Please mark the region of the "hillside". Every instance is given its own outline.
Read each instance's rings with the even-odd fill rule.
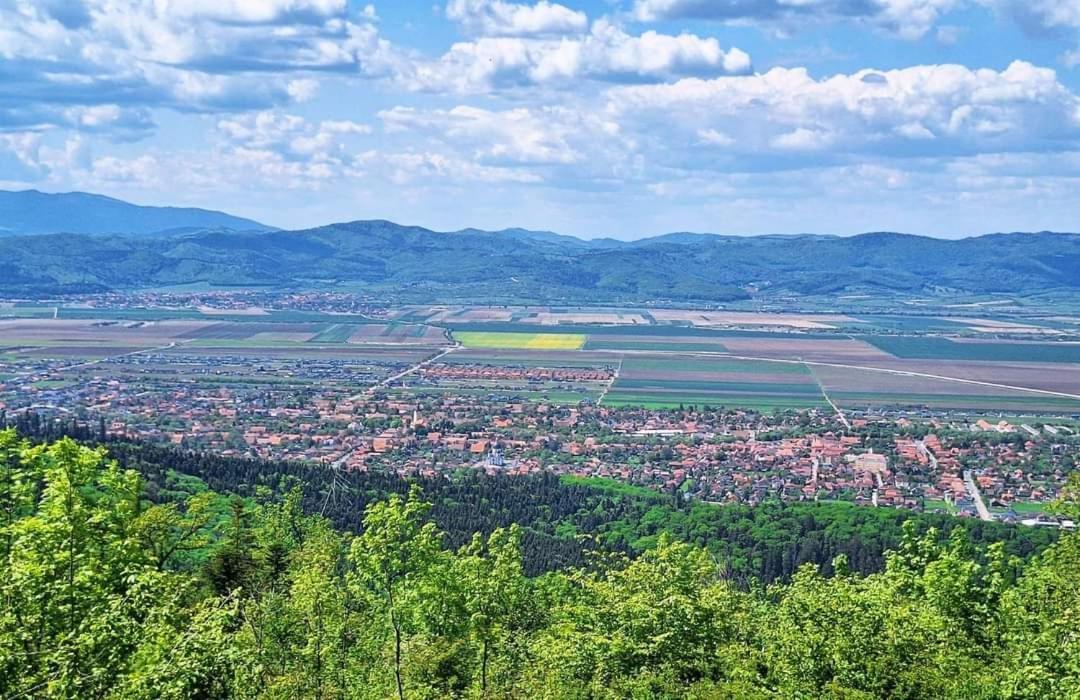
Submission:
[[[140,206],[104,196],[79,192],[52,194],[31,190],[21,191],[0,191],[0,235],[27,235],[57,233],[91,234],[149,234],[184,229],[199,229],[268,230],[272,228],[258,222],[211,210],[191,208]]]
[[[664,300],[725,301],[748,297],[748,288],[789,294],[876,293],[922,293],[941,289],[977,293],[1023,293],[1080,288],[1080,234],[1000,234],[957,240],[945,240],[891,233],[873,233],[847,238],[824,236],[778,236],[744,237],[678,234],[631,242],[605,240],[588,242],[555,234],[515,230],[488,232],[473,230],[444,233],[382,221],[358,221],[293,232],[204,230],[164,236],[93,236],[65,234],[0,239],[0,293],[44,294],[149,288],[192,283],[280,289],[325,289],[374,292],[414,300],[518,300],[594,302]]]

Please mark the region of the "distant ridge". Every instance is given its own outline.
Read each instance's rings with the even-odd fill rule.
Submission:
[[[36,190],[8,191],[0,190],[0,235],[24,235],[66,233],[97,235],[104,234],[125,234],[140,235],[208,229],[226,229],[242,231],[268,231],[274,228],[258,222],[217,211],[195,208],[140,206],[101,195],[80,192],[58,193],[44,193]]]
[[[1080,234],[998,234],[951,241],[882,231],[849,237],[814,235],[742,237],[679,233],[630,242],[605,239],[588,241],[547,232],[512,229],[496,233],[469,229],[448,233],[378,220],[349,222],[296,231],[242,231],[200,228],[155,235],[94,235],[64,234],[0,237],[0,294],[40,295],[154,288],[196,284],[228,288],[355,291],[428,302],[455,300],[586,304],[616,302],[695,301],[715,303],[765,296],[865,294],[880,296],[968,293],[1025,294],[1080,291]]]

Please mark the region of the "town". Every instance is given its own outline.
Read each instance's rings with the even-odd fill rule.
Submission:
[[[432,476],[469,468],[518,475],[542,471],[621,480],[708,502],[755,504],[772,498],[788,501],[843,500],[872,506],[908,508],[1037,525],[1065,525],[1044,512],[1080,456],[1080,435],[1073,420],[1027,419],[1012,421],[942,411],[918,416],[909,411],[848,411],[843,420],[833,411],[814,409],[769,411],[715,407],[650,408],[600,405],[593,401],[552,403],[521,391],[522,383],[550,387],[609,382],[612,369],[431,363],[419,366],[412,394],[380,382],[416,359],[277,358],[261,354],[187,354],[180,359],[152,353],[124,355],[101,361],[26,360],[0,383],[0,420],[13,424],[31,412],[47,415],[72,414],[100,428],[109,438],[154,441],[223,455],[317,462],[348,470],[388,470],[404,475]],[[484,390],[425,391],[444,381],[458,382],[476,379]]]

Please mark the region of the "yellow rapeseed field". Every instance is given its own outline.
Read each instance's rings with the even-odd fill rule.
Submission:
[[[568,334],[505,332],[455,332],[454,337],[467,347],[507,349],[562,350],[576,350],[582,348],[588,337],[583,334]]]

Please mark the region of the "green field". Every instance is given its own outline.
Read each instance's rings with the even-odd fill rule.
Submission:
[[[1014,502],[1010,504],[1009,508],[1019,515],[1023,516],[1030,515],[1038,515],[1046,513],[1051,504],[1047,503],[1025,502]],[[1005,509],[995,508],[995,512],[1005,512]]]
[[[910,406],[924,406],[938,408],[984,409],[991,411],[1028,409],[1033,411],[1046,410],[1069,413],[1080,412],[1080,402],[1062,397],[1018,394],[1014,395],[940,394],[913,393],[909,394],[862,392],[839,392],[829,391],[829,397],[842,406],[878,406],[887,405]]]
[[[588,337],[582,334],[526,333],[494,332],[455,332],[453,336],[466,347],[473,348],[553,350],[577,350],[582,348]]]
[[[321,343],[340,343],[347,342],[352,335],[356,332],[357,326],[350,324],[334,324],[311,338],[308,342]]]
[[[924,499],[923,504],[923,508],[927,511],[940,511],[951,514],[956,513],[956,507],[951,503],[942,499]]]
[[[902,359],[926,359],[992,361],[1080,363],[1080,343],[1055,343],[957,342],[944,337],[934,336],[915,337],[905,336],[884,336],[866,335],[858,338],[873,345],[880,349]]]
[[[780,363],[675,354],[667,356],[625,357],[620,376],[604,399],[604,405],[661,408],[687,405],[765,410],[797,408],[818,408],[827,406],[818,386],[812,379],[805,365],[794,363]],[[746,375],[745,380],[730,375]],[[763,375],[764,381],[753,375]]]
[[[651,392],[639,391],[625,392],[611,391],[603,400],[604,406],[638,406],[648,408],[673,408],[684,406],[738,408],[756,410],[821,408],[828,406],[821,397],[764,396],[760,394],[708,394]]]
[[[808,382],[804,383],[743,382],[723,381],[649,379],[643,378],[625,379],[620,377],[613,389],[617,391],[631,391],[639,389],[670,392],[682,391],[704,395],[714,392],[729,394],[775,394],[820,395],[820,390],[816,384]]]

